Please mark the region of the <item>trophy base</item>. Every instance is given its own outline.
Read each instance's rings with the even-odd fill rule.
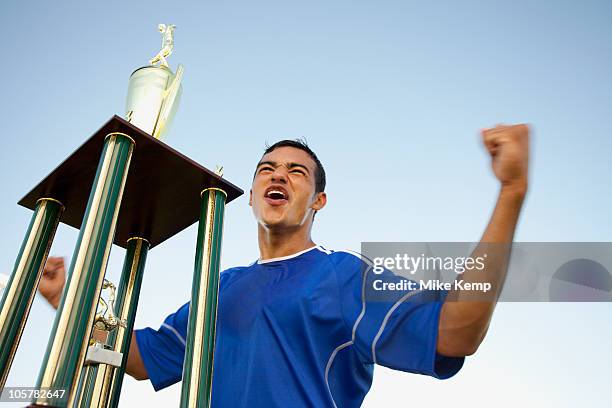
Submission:
[[[60,406],[52,405],[44,405],[33,403],[31,403],[31,404],[23,408],[60,408]]]
[[[207,188],[214,187],[223,190],[227,195],[227,204],[244,193],[241,189],[128,122],[115,115],[111,119],[22,199],[18,203],[33,210],[38,199],[46,197],[58,200],[66,207],[60,221],[79,229],[81,225],[100,159],[106,136],[114,132],[123,133],[134,139],[135,143],[116,227],[114,243],[126,249],[128,238],[139,237],[147,239],[152,248],[198,221],[200,210],[200,193]]]

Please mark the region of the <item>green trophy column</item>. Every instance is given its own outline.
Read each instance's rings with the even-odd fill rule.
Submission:
[[[121,366],[117,367],[102,364],[98,366],[89,365],[83,373],[84,380],[83,393],[78,403],[78,407],[91,408],[117,407],[119,402],[121,388],[125,371],[135,318],[149,244],[145,238],[133,237],[128,240],[124,265],[118,288],[116,301],[117,307],[115,313],[118,319],[126,322],[126,328],[119,327],[108,334],[106,344],[110,349],[123,354]]]
[[[4,387],[11,365],[14,356],[17,349],[42,272],[64,207],[59,201],[49,198],[42,198],[37,201],[36,207],[18,256],[12,274],[0,303],[0,390]]]
[[[71,406],[77,408],[85,407],[89,408],[91,405],[91,401],[94,394],[95,384],[99,369],[99,365],[85,365],[81,371],[76,390],[77,394],[73,397],[75,402]]]
[[[217,300],[219,287],[220,259],[223,219],[225,204],[227,196],[223,190],[216,188],[207,188],[202,193],[202,201],[196,249],[196,256],[191,299],[188,325],[180,407],[185,408],[209,408],[211,401],[216,320],[217,314]]]
[[[40,398],[34,402],[38,405],[66,407],[72,400],[88,347],[98,300],[114,235],[121,200],[135,143],[131,137],[121,133],[111,133],[105,139],[105,143],[92,188],[69,271],[67,282],[53,327],[37,383],[37,388],[65,389],[69,397],[69,401]]]
[[[149,242],[143,238],[133,237],[128,242],[126,256],[117,294],[117,304],[120,306],[116,313],[118,318],[126,321],[126,328],[118,328],[119,332],[111,332],[108,343],[113,346],[115,351],[123,353],[121,367],[114,369],[110,383],[108,401],[108,406],[113,408],[118,406],[123,379],[127,362],[130,345],[132,338],[134,324],[147,255],[148,254]]]

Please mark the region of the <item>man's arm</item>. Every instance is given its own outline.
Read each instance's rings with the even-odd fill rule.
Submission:
[[[133,330],[130,345],[128,353],[128,359],[126,365],[126,373],[128,374],[137,380],[145,380],[149,378],[148,374],[144,365],[138,346],[136,339],[136,334]]]
[[[58,308],[65,282],[65,265],[64,258],[60,257],[49,257],[44,269],[42,277],[39,286],[39,291],[54,309]],[[131,339],[126,367],[126,373],[138,380],[144,380],[149,378],[137,345],[135,332],[133,330]],[[100,331],[94,328],[93,331],[93,337],[100,341],[106,341],[106,332]]]
[[[494,128],[483,130],[484,143],[492,159],[493,170],[501,185],[499,196],[491,218],[479,244],[471,256],[475,259],[486,254],[485,268],[481,270],[467,270],[459,277],[466,283],[488,282],[493,286],[487,294],[485,300],[473,300],[473,292],[458,289],[450,291],[442,308],[440,316],[437,352],[445,356],[458,357],[473,354],[482,342],[488,329],[492,315],[504,282],[514,233],[524,198],[527,191],[528,180],[529,128],[525,125],[514,126],[498,126]]]

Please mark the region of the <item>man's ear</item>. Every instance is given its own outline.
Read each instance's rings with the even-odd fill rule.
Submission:
[[[249,193],[249,206],[253,207],[252,206],[252,188]]]
[[[313,210],[318,211],[322,209],[326,204],[327,200],[325,192],[318,192],[320,193],[316,193],[316,196],[314,201],[311,207]]]

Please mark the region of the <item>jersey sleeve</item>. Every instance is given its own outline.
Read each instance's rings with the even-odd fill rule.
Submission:
[[[167,317],[158,330],[147,328],[135,330],[136,341],[143,361],[150,380],[156,392],[181,380],[182,376],[183,363],[185,351],[187,326],[189,311],[189,303],[186,303],[175,312]]]
[[[386,271],[381,274],[374,274],[368,261],[360,258],[358,254],[345,253],[335,257],[341,303],[341,308],[344,319],[352,334],[353,347],[363,364],[379,364],[393,369],[426,375],[441,379],[449,378],[460,370],[464,362],[464,357],[459,358],[442,356],[436,352],[439,319],[446,292],[411,290],[407,287],[403,290],[383,291],[376,290],[382,282],[399,284],[408,280]]]

